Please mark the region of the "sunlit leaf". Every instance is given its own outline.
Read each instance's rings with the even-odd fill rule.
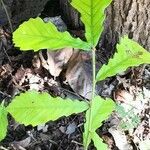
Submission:
[[[67,31],[65,32],[59,32],[54,24],[50,22],[46,23],[40,18],[39,17],[34,19],[32,18],[20,25],[20,26],[13,34],[13,41],[16,47],[20,47],[21,50],[29,50],[34,49],[32,50],[36,51],[40,49],[44,49],[48,48],[52,50],[60,49],[61,48],[68,47],[79,48],[85,50],[89,50],[90,47],[89,46],[86,42],[83,41],[78,38],[73,38]]]
[[[95,146],[97,150],[108,150],[108,146],[104,143],[103,142],[101,138],[100,138],[96,132],[93,132],[92,135],[92,139],[94,143],[94,147]]]
[[[115,104],[111,99],[107,99],[105,100],[99,96],[96,96],[92,102],[92,104],[91,108],[87,111],[86,112],[86,123],[84,125],[84,132],[83,136],[84,146],[86,149],[91,141],[92,137],[92,133],[96,131],[95,130],[101,126],[103,121],[107,119],[108,117],[112,112],[115,108]]]
[[[7,111],[6,111],[4,106],[0,105],[0,141],[4,139],[6,135],[7,131],[8,122],[7,117]]]
[[[88,109],[89,105],[85,102],[81,102],[76,100],[73,101],[69,99],[65,99],[65,100],[59,97],[54,98],[52,97],[47,93],[40,93],[33,91],[29,91],[31,92],[28,92],[20,94],[20,96],[16,96],[11,103],[7,108],[8,111],[15,119],[17,121],[20,123],[27,125],[31,125],[30,124],[34,126],[45,123],[48,121],[52,120],[52,121],[57,119],[63,116],[68,116],[75,113],[79,113],[84,111]]]
[[[88,149],[89,144],[90,144],[92,138],[90,132],[89,131],[90,119],[89,115],[90,117],[90,110],[89,108],[86,112],[86,122],[84,123],[84,127],[83,140],[83,144],[86,150],[87,149]]]
[[[115,103],[113,102],[114,101],[108,98],[105,100],[99,96],[96,96],[93,101],[92,103],[91,112],[92,121],[91,122],[92,127],[91,130],[94,131],[99,127],[102,125],[102,121],[106,120],[108,117],[112,112],[115,108]]]
[[[78,10],[81,14],[81,19],[85,26],[85,36],[88,42],[90,43],[91,47],[95,47],[98,42],[100,36],[103,30],[103,25],[105,17],[104,11],[106,7],[110,4],[112,0],[72,0],[71,5]]]
[[[104,80],[105,78],[113,76],[126,70],[128,67],[137,66],[141,64],[149,64],[150,62],[150,53],[148,52],[136,42],[130,39],[126,36],[122,38],[121,39],[119,44],[117,44],[117,51],[112,59],[110,59],[107,65],[103,65],[99,72],[98,71],[97,77],[97,81]]]

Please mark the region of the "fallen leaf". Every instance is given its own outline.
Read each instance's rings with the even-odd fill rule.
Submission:
[[[126,90],[122,90],[118,89],[119,90],[116,90],[114,94],[115,98],[116,101],[119,102],[125,102],[126,103],[134,100],[134,95],[133,95],[127,91]]]
[[[66,127],[62,126],[60,126],[59,129],[62,133],[65,133]]]
[[[59,76],[61,71],[62,71],[64,67],[68,62],[73,53],[73,49],[71,48],[63,48],[65,49],[61,49],[56,51],[49,51],[47,50],[46,54],[47,58],[45,59],[42,52],[39,53],[40,58],[42,63],[42,66],[49,71],[51,75],[55,77]]]
[[[26,68],[26,69],[22,67],[20,67],[17,71],[14,77],[15,81],[17,82],[20,87],[25,86],[27,86],[27,84],[30,88],[30,90],[38,90],[36,91],[41,90],[44,88],[44,79],[37,74],[34,73],[34,70],[30,69],[31,68]]]
[[[69,61],[67,65],[66,76],[66,80],[72,89],[78,94],[82,96],[87,99],[91,99],[92,93],[92,69],[91,60],[90,62],[91,57],[89,53],[77,51],[74,51],[74,52]]]
[[[108,131],[111,133],[115,141],[115,143],[119,150],[132,150],[131,145],[129,143],[125,134],[122,130],[117,129],[113,127],[111,127]]]
[[[71,123],[67,126],[66,133],[66,134],[70,135],[70,134],[74,133],[77,127],[74,121],[73,123]]]
[[[48,130],[48,125],[44,124],[40,124],[42,125],[38,125],[37,128],[38,131],[42,130],[43,133],[46,133]]]
[[[20,147],[25,148],[29,146],[31,142],[31,137],[28,137],[23,140],[19,141],[15,141],[11,143],[11,147],[12,146],[16,148],[20,149]]]

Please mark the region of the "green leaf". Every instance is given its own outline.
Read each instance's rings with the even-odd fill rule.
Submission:
[[[108,118],[108,117],[112,112],[115,108],[115,104],[111,99],[107,99],[105,100],[99,96],[96,96],[92,102],[92,105],[90,109],[86,111],[86,123],[84,124],[84,128],[83,139],[84,147],[87,148],[89,144],[90,143],[92,138],[92,134],[91,133],[95,132],[97,128],[99,128],[102,124],[102,122]]]
[[[119,104],[117,104],[116,107],[116,111],[118,115],[122,118],[125,118],[128,114],[128,112],[126,112],[123,106]],[[129,113],[130,113],[130,112],[129,111]]]
[[[7,117],[7,112],[4,106],[0,105],[0,141],[4,139],[6,135],[7,131],[8,122]]]
[[[20,47],[21,50],[29,50],[34,49],[32,50],[36,51],[40,49],[45,49],[50,48],[48,49],[54,50],[66,47],[70,47],[77,48],[85,50],[89,50],[90,49],[89,44],[83,41],[78,38],[73,38],[67,31],[65,32],[59,32],[54,24],[50,22],[46,23],[40,18],[39,17],[34,19],[32,18],[22,24],[13,34],[13,41],[16,47]]]
[[[9,106],[7,108],[8,112],[14,117],[17,122],[27,125],[31,125],[30,124],[34,126],[45,123],[48,121],[52,120],[52,121],[57,119],[63,116],[68,116],[74,113],[79,113],[84,111],[88,109],[88,103],[84,102],[81,102],[76,100],[72,101],[73,100],[67,99],[63,100],[63,99],[59,97],[55,98],[51,97],[48,93],[40,93],[33,91],[29,91],[31,92],[28,92],[20,94],[20,96],[16,96]]]
[[[135,128],[139,125],[140,121],[141,121],[139,116],[138,115],[134,113],[134,109],[131,105],[131,108],[127,110],[125,110],[123,106],[119,104],[117,104],[116,109],[116,111],[119,117],[122,118],[120,123],[119,125],[123,130],[127,130]]]
[[[95,146],[97,150],[107,150],[108,148],[108,146],[104,143],[103,142],[103,141],[98,135],[96,132],[93,132],[92,135],[92,139],[94,143],[94,147]]]
[[[95,47],[97,44],[100,36],[103,30],[103,24],[105,17],[104,11],[106,7],[110,4],[112,0],[72,0],[71,5],[78,10],[81,14],[81,19],[85,26],[85,36],[88,42],[89,44],[90,42],[91,47]]]
[[[113,102],[114,101],[108,98],[105,99],[107,100],[105,100],[99,96],[96,96],[93,101],[92,104],[91,111],[91,115],[92,119],[91,124],[92,127],[91,130],[94,131],[102,125],[102,121],[106,120],[108,117],[112,112],[115,108],[115,103]]]
[[[97,81],[104,80],[105,78],[113,76],[126,70],[128,67],[137,66],[141,64],[149,64],[150,62],[150,53],[148,52],[136,42],[130,39],[126,36],[122,38],[121,39],[120,44],[117,44],[117,51],[112,59],[110,59],[107,65],[103,65],[99,72],[98,71],[97,78],[96,76]]]
[[[83,144],[86,150],[87,149],[88,149],[89,144],[90,144],[92,137],[91,138],[91,133],[89,131],[90,119],[89,115],[90,117],[90,110],[89,108],[86,112],[86,123],[84,123],[84,127],[83,140]]]

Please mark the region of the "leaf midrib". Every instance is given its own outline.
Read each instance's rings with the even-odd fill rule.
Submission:
[[[42,38],[48,41],[53,40],[57,40],[55,39],[59,40],[63,40],[62,39],[61,37],[56,38],[55,36],[53,37],[46,36],[34,35],[24,34],[22,35],[28,36],[32,38],[33,37],[37,37],[42,39]],[[87,43],[78,38],[75,38],[71,36],[69,37],[74,39],[67,40],[66,38],[63,38],[64,41],[68,42],[72,41],[70,42],[73,43],[72,40],[75,40],[83,44],[85,44]],[[69,39],[69,38],[68,37],[68,39]]]

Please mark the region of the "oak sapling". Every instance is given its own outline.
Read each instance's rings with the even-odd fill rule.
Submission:
[[[77,100],[73,101],[69,99],[65,100],[65,101],[60,97],[54,98],[46,93],[39,93],[34,91],[30,91],[26,92],[15,97],[10,104],[6,108],[9,113],[15,118],[15,120],[22,124],[35,126],[40,124],[45,123],[50,120],[55,120],[63,116],[68,116],[72,114],[86,111],[85,117],[86,121],[84,125],[83,141],[84,149],[87,150],[89,145],[92,140],[97,150],[106,150],[107,146],[95,131],[101,126],[103,121],[106,120],[115,108],[115,103],[109,98],[104,99],[99,96],[95,94],[95,88],[96,82],[103,80],[116,74],[126,70],[128,67],[135,66],[146,63],[150,63],[150,54],[142,47],[137,43],[126,36],[120,39],[120,43],[117,44],[116,48],[116,52],[114,55],[114,57],[109,60],[108,65],[104,64],[97,75],[95,69],[95,56],[96,48],[95,48],[98,43],[101,34],[103,30],[103,23],[105,19],[105,15],[104,11],[106,7],[110,5],[111,0],[72,0],[71,4],[81,15],[81,20],[85,27],[85,36],[86,40],[84,41],[79,38],[75,38],[70,35],[68,31],[62,32],[58,31],[54,24],[50,23],[45,23],[42,19],[38,17],[34,19],[32,18],[22,24],[13,34],[13,41],[16,47],[20,47],[20,50],[24,51],[31,50],[37,51],[46,48],[52,51],[62,48],[70,47],[75,48],[81,49],[87,51],[92,52],[92,67],[93,71],[92,97],[89,102],[85,102]],[[130,50],[130,53],[127,51]]]

